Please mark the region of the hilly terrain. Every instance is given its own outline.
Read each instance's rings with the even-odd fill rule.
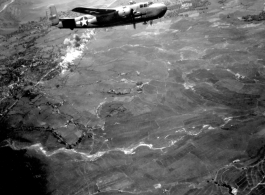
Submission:
[[[163,195],[265,195],[265,69],[265,27],[264,1],[259,0],[175,0],[166,1],[168,11],[164,18],[154,21],[153,25],[138,24],[135,30],[132,25],[101,29],[59,29],[50,26],[45,15],[47,6],[53,1],[22,1],[13,1],[0,14],[1,27],[0,48],[0,153],[2,157],[0,161],[1,182],[0,193],[14,195],[20,194],[79,195]],[[124,0],[110,1],[69,1],[56,2],[61,17],[70,17],[75,15],[69,11],[72,7],[82,5],[97,7],[103,6],[110,7],[126,4]]]

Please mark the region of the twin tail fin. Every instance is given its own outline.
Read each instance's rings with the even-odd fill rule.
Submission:
[[[49,6],[49,12],[50,10],[49,17],[50,22],[51,20],[52,26],[54,26],[58,25],[60,21],[59,18],[56,8],[54,5],[50,5],[52,6]]]

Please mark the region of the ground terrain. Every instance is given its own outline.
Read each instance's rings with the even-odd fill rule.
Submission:
[[[41,18],[34,22],[21,24],[15,32],[1,37],[0,50],[0,111],[1,115],[0,148],[1,157],[0,168],[2,173],[0,190],[12,195],[19,194],[85,195],[89,194],[108,195],[120,194],[157,195],[165,194],[176,195],[264,195],[265,164],[264,160],[265,148],[265,54],[265,30],[263,21],[244,22],[241,17],[248,14],[259,14],[263,8],[263,1],[256,0],[198,1],[187,9],[183,4],[195,1],[171,1],[166,2],[171,7],[165,18],[157,21],[152,26],[139,24],[136,30],[131,26],[92,30],[61,30],[49,26],[45,18]],[[92,5],[108,4],[114,5],[125,1],[102,1]],[[36,1],[32,6],[45,7],[50,2]],[[71,1],[65,1],[60,9],[65,10]]]

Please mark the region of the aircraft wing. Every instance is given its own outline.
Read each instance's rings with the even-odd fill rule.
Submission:
[[[74,12],[78,12],[79,13],[92,15],[97,16],[103,15],[115,12],[116,10],[117,9],[105,8],[91,8],[81,7],[77,7],[71,10]]]

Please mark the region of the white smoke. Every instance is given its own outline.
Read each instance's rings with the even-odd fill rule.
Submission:
[[[62,62],[60,62],[59,66],[60,66],[62,70],[62,74],[64,74],[66,72],[70,65],[74,64],[74,60],[82,56],[83,53],[86,48],[88,42],[93,38],[95,34],[95,30],[86,30],[86,32],[81,35],[74,34],[72,38],[66,38],[64,41],[64,45],[66,45],[66,53],[63,57],[62,55]]]

